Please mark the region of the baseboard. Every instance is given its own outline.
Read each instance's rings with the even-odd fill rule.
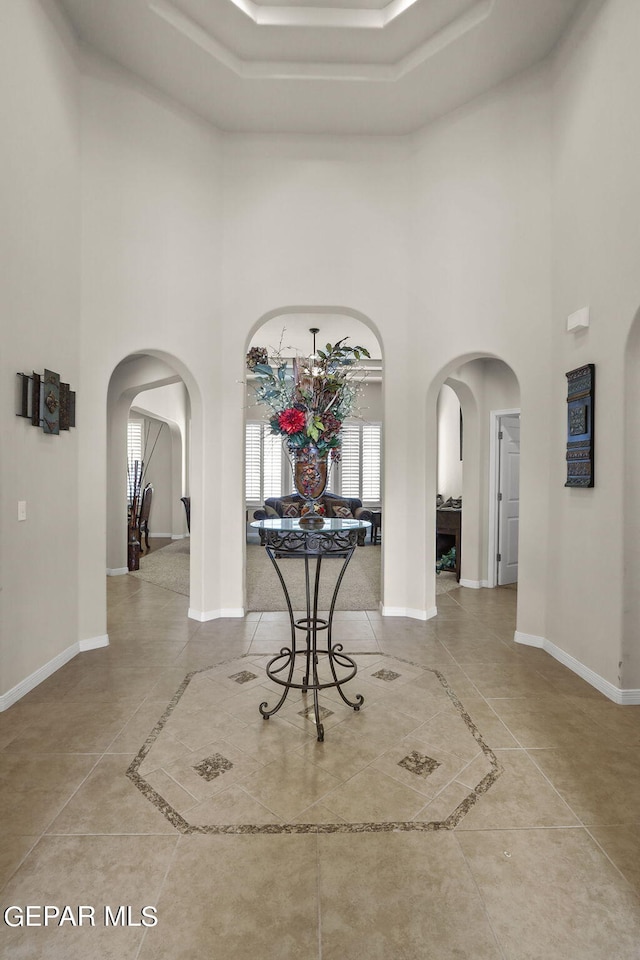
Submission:
[[[599,675],[562,649],[545,638],[516,631],[513,639],[520,644],[541,648],[612,701],[619,705],[640,705],[640,690],[619,688]]]
[[[104,636],[79,641],[73,644],[16,685],[0,697],[0,712],[3,712],[40,684],[81,652],[109,645],[108,635]]]
[[[408,608],[392,607],[381,605],[381,612],[382,616],[393,617],[403,617],[420,620],[427,620],[437,616],[437,608],[433,607],[427,610]]]
[[[168,532],[167,533],[159,532],[155,532],[153,533],[149,533],[149,539],[172,539],[173,537],[172,533]]]
[[[514,634],[514,638],[515,642],[525,645],[541,648],[545,648],[546,641],[544,637],[523,633],[516,630]]]
[[[199,611],[189,607],[187,616],[190,618],[200,622],[206,622],[212,620],[223,618],[242,618],[246,615],[244,608],[224,608],[219,610],[207,611]]]
[[[459,586],[471,589],[480,589],[484,586],[484,582],[482,581],[463,579],[461,578],[459,582]]]
[[[124,567],[120,568],[110,568],[112,569],[107,568],[106,572],[107,576],[118,576],[123,575],[128,573],[128,567]]]
[[[172,534],[171,537],[172,540],[178,540],[187,539],[189,538],[189,534]]]
[[[79,652],[84,652],[109,646],[109,638],[108,633],[104,635],[78,641],[78,648]]]

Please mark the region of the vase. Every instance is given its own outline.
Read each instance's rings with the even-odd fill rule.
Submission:
[[[301,512],[300,526],[309,529],[319,528],[323,526],[324,520],[324,511],[318,502],[324,493],[328,477],[328,456],[319,452],[314,444],[302,450],[296,452],[294,460],[294,484],[296,491],[300,494],[304,501]]]

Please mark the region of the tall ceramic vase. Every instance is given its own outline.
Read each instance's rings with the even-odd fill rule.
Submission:
[[[311,445],[304,450],[296,452],[294,462],[294,484],[297,491],[305,501],[301,511],[300,526],[307,529],[313,529],[322,527],[324,520],[318,503],[325,490],[328,477],[328,459],[327,454],[320,454],[315,445]]]

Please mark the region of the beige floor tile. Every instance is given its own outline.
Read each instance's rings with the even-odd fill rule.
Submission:
[[[28,754],[10,754],[0,753],[0,819],[4,835],[25,835],[40,834],[57,815],[89,774],[100,757],[95,755],[51,754],[44,755]]]
[[[233,783],[244,780],[264,766],[262,762],[255,760],[236,748],[229,741],[221,740],[203,745],[186,756],[178,759],[163,768],[168,775],[197,801],[202,801],[226,789]],[[179,812],[183,814],[186,808],[180,808]]]
[[[565,699],[573,710],[579,710],[602,730],[605,737],[615,744],[622,744],[634,747],[640,746],[640,705],[618,705],[604,698],[588,698],[581,696],[572,696]]]
[[[174,834],[174,829],[158,810],[149,802],[126,775],[129,758],[119,755],[103,757],[86,780],[71,797],[47,830],[48,834],[132,835],[151,834]]]
[[[429,691],[409,683],[391,693],[384,699],[384,709],[388,708],[408,716],[423,723],[433,718],[444,708],[451,703],[444,689]]]
[[[255,799],[284,820],[288,822],[297,817],[310,805],[323,798],[335,787],[340,785],[340,781],[335,777],[315,764],[308,763],[301,756],[287,756],[283,761],[269,763],[243,781],[243,789]],[[283,790],[283,783],[287,784],[287,789]]]
[[[317,743],[315,728],[310,723],[306,730],[292,724],[279,714],[266,720],[262,718],[246,725],[227,736],[228,741],[251,757],[265,764],[274,760],[278,760],[293,752],[297,751],[301,743],[310,740]]]
[[[28,836],[23,836],[17,835],[9,836],[6,831],[3,831],[2,845],[0,843],[0,887],[3,887],[28,854],[37,841],[39,837],[34,835]]]
[[[138,960],[175,960],[179,957],[218,960],[318,960],[316,838],[307,836],[198,836],[182,838],[165,882],[158,906],[159,926],[147,931]]]
[[[38,717],[33,717],[25,729],[8,744],[5,750],[14,753],[102,753],[122,730],[135,711],[138,704],[120,701],[113,703],[101,703],[93,704],[72,702],[48,704],[46,710]]]
[[[513,664],[471,663],[465,664],[463,669],[468,678],[477,688],[481,695],[488,699],[501,698],[538,697],[546,695],[551,697],[558,694],[552,689],[548,680],[516,659]]]
[[[451,702],[440,705],[438,712],[419,727],[412,733],[412,737],[423,742],[430,747],[445,751],[458,757],[466,763],[470,762],[480,751],[481,747],[464,717]],[[483,736],[481,729],[478,733]]]
[[[507,644],[495,638],[444,638],[440,640],[448,652],[463,669],[466,664],[479,663],[496,663],[509,664],[517,661],[518,653]]]
[[[105,752],[113,754],[127,754],[137,753],[150,735],[166,711],[168,702],[166,699],[144,701],[108,746]]]
[[[370,770],[383,773],[421,795],[424,804],[458,776],[468,763],[458,757],[420,739],[416,736],[410,736],[386,751],[372,762]]]
[[[359,737],[346,735],[340,736],[342,727],[332,729],[330,736],[323,742],[318,742],[315,737],[307,739],[304,744],[296,750],[296,755],[301,757],[307,762],[315,764],[330,773],[341,781],[346,780],[372,763],[380,754],[380,746]]]
[[[103,663],[100,669],[86,676],[76,684],[71,697],[75,700],[85,700],[93,703],[102,702],[112,702],[120,700],[137,700],[142,701],[149,693],[154,683],[160,677],[163,667],[142,665],[133,667],[117,666],[107,663]]]
[[[611,744],[602,746],[597,743],[578,751],[571,748],[562,748],[530,751],[530,755],[582,821],[586,824],[627,824],[637,822],[640,808],[640,749]]]
[[[588,831],[635,890],[636,894],[640,895],[640,822],[619,826],[591,826]]]
[[[323,805],[333,811],[341,818],[350,823],[386,823],[412,820],[425,803],[426,796],[397,779],[390,777],[379,768],[380,761],[375,761],[373,765],[352,776],[348,781],[338,786],[323,798]]]
[[[243,789],[241,784],[234,784],[217,794],[201,801],[185,810],[184,815],[190,824],[201,826],[219,826],[243,824],[248,826],[270,824],[282,824],[282,819],[252,797]]]
[[[502,960],[502,955],[493,935],[476,887],[453,835],[442,833],[397,833],[319,836],[322,960],[426,960],[430,958],[467,958],[475,960]]]
[[[570,826],[578,823],[577,818],[553,787],[523,751],[502,750],[496,752],[497,759],[503,771],[479,803],[474,806],[460,823],[459,830],[520,828],[549,826]],[[477,781],[474,771],[470,766],[459,779],[473,787],[471,780]]]
[[[494,749],[515,748],[518,744],[509,730],[493,709],[490,703],[481,698],[465,694],[462,701],[464,708],[471,720],[477,727],[486,743]]]
[[[0,929],[0,954],[5,957],[45,960],[135,960],[144,935],[144,926],[105,926],[103,909],[108,905],[115,916],[120,905],[131,906],[131,920],[141,924],[141,907],[157,905],[163,880],[177,844],[177,837],[44,837],[37,845],[3,891],[4,904],[28,905],[72,906],[77,917],[77,906],[82,905],[93,908],[95,925],[72,926],[69,922],[59,926],[11,928],[3,923]],[[166,928],[163,918],[158,913],[158,925]]]
[[[555,699],[550,703],[549,696],[542,698],[491,699],[488,703],[521,746],[527,748],[569,747],[578,750],[596,741],[605,746],[606,736],[603,730],[584,713],[560,698]]]
[[[456,834],[488,911],[493,928],[509,960],[529,960],[534,957],[549,960],[607,960],[615,955],[616,960],[637,960],[640,940],[640,910],[637,899],[627,884],[583,829],[563,830],[473,832]]]

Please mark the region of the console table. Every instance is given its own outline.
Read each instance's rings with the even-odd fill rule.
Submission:
[[[456,554],[456,569],[455,567],[457,581],[460,581],[461,561],[461,508],[445,507],[439,507],[436,512],[437,516],[436,531],[436,535],[445,535],[454,539],[454,543]]]
[[[357,667],[353,658],[344,653],[342,644],[332,642],[332,623],[338,592],[349,562],[357,546],[358,534],[372,525],[368,522],[351,519],[326,519],[319,529],[302,529],[299,519],[278,518],[251,522],[251,526],[257,528],[264,536],[265,549],[276,571],[284,593],[290,620],[291,646],[281,648],[281,652],[267,663],[266,671],[269,678],[285,689],[275,706],[269,709],[266,701],[260,704],[259,710],[264,719],[269,719],[282,707],[291,689],[298,689],[313,694],[313,707],[318,742],[325,740],[318,696],[320,690],[335,687],[346,704],[357,712],[365,699],[359,694],[352,702],[341,688],[357,674]],[[284,558],[298,558],[304,562],[306,603],[306,616],[295,620],[289,593],[279,561]],[[318,599],[322,561],[326,556],[343,560],[333,593],[327,619],[318,616]],[[320,656],[324,656],[329,669],[323,677],[319,670]],[[297,660],[302,666],[302,679],[294,680],[294,672]],[[326,647],[318,645],[319,636],[326,632]],[[298,630],[303,634],[303,644],[296,644]]]

